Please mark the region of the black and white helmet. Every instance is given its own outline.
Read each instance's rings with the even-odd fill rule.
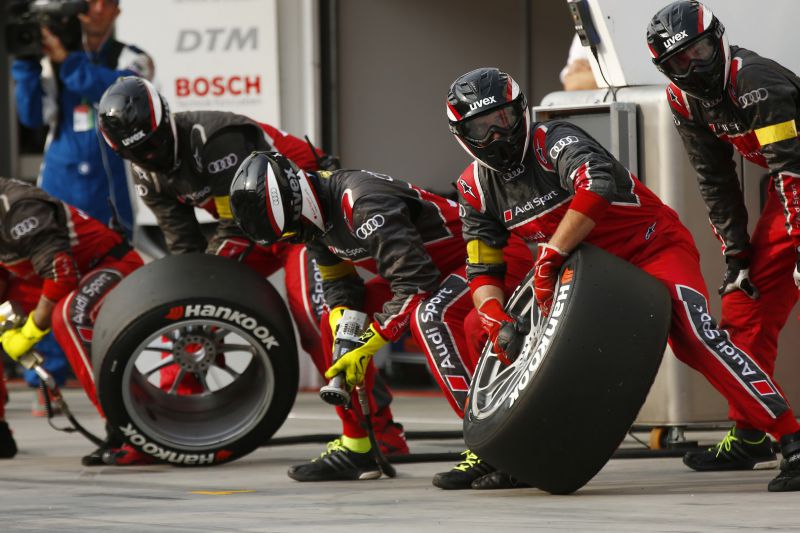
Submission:
[[[277,152],[253,152],[240,165],[231,183],[230,190],[230,205],[233,218],[245,235],[259,244],[268,245],[278,241],[307,242],[324,230],[324,216],[313,184],[307,174],[286,157]]]
[[[167,103],[149,81],[135,76],[121,77],[105,91],[99,103],[98,120],[99,128],[107,144],[120,156],[147,170],[166,173],[172,173],[179,165],[174,122]]]
[[[530,133],[530,115],[525,96],[512,77],[496,68],[480,68],[464,74],[454,81],[449,90],[447,101],[447,113],[450,130],[464,149],[482,164],[498,172],[508,172],[518,167],[522,162],[528,149]]]
[[[710,101],[719,99],[723,94],[730,69],[731,55],[724,27],[707,6],[695,0],[681,0],[672,3],[660,10],[650,21],[647,31],[647,40],[654,64],[663,73],[679,88],[689,94],[703,100]]]

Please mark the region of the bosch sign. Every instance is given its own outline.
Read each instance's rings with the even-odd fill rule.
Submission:
[[[210,77],[200,76],[192,78],[180,77],[175,78],[175,93],[178,98],[187,97],[223,96],[230,95],[236,96],[245,95],[261,95],[261,75],[238,75]]]

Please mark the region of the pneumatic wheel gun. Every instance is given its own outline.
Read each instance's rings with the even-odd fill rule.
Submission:
[[[336,362],[339,358],[362,344],[359,338],[368,324],[368,317],[366,313],[348,309],[343,314],[338,324],[334,342],[332,362]],[[345,406],[350,404],[350,394],[345,385],[344,376],[340,374],[334,377],[324,386],[320,390],[320,397],[326,402],[335,406]]]

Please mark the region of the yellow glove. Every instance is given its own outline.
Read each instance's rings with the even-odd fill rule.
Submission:
[[[9,357],[16,361],[27,352],[43,337],[50,331],[50,329],[42,330],[36,325],[33,319],[34,312],[31,312],[23,326],[6,331],[0,337],[0,343]]]
[[[344,312],[348,310],[348,308],[344,306],[335,306],[329,313],[329,324],[334,338],[335,338],[339,322],[340,322],[343,316]]]
[[[344,372],[347,388],[350,389],[363,382],[367,366],[374,355],[377,351],[388,342],[377,331],[372,323],[369,327],[359,338],[363,345],[345,354],[329,368],[325,373],[325,378],[330,379],[339,374]]]

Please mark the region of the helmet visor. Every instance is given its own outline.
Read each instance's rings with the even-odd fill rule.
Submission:
[[[460,124],[461,134],[469,141],[477,146],[482,147],[488,145],[493,139],[495,133],[505,137],[512,134],[522,119],[524,114],[524,110],[519,101],[515,101],[498,108],[490,112],[478,115],[468,119]]]
[[[663,72],[669,76],[681,77],[687,75],[694,64],[706,64],[714,58],[717,51],[717,39],[713,34],[709,33],[685,47],[668,56],[660,62]]]
[[[164,120],[160,126],[150,135],[146,138],[132,146],[119,148],[117,151],[120,156],[147,170],[167,173],[172,171],[174,155],[174,141],[169,120]]]

